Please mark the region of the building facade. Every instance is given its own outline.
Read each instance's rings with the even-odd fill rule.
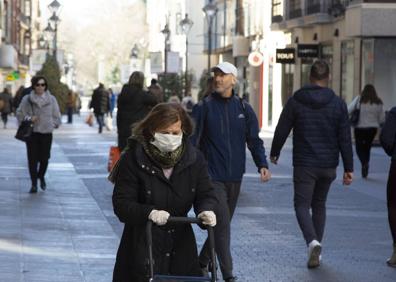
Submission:
[[[309,68],[313,61],[318,58],[324,59],[330,64],[331,72],[330,87],[348,103],[352,100],[354,96],[358,95],[366,84],[374,84],[387,110],[396,104],[396,64],[396,48],[392,47],[396,42],[396,1],[387,0],[272,0],[272,30],[281,31],[291,39],[284,50],[278,49],[279,61],[282,65],[282,92],[283,102],[297,89],[308,82]],[[281,60],[281,54],[288,54],[293,60]]]
[[[39,21],[40,13],[38,0],[5,0],[0,2],[0,21],[1,27],[0,62],[0,88],[9,87],[14,94],[16,90],[20,85],[25,85],[27,80],[30,80],[29,75],[29,58],[33,49],[37,43],[36,37],[40,29]]]

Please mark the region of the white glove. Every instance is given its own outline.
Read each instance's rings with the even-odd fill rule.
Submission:
[[[214,212],[212,211],[204,211],[200,213],[199,213],[197,217],[203,221],[201,222],[205,225],[208,225],[212,227],[214,227],[216,224],[216,216]]]
[[[151,211],[148,218],[158,225],[164,225],[166,224],[168,219],[170,215],[169,213],[163,210],[155,210],[155,209]]]

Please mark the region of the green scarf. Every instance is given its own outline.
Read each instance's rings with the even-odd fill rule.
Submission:
[[[183,138],[183,141],[181,146],[180,146],[175,150],[171,152],[164,152],[160,151],[157,147],[143,139],[142,136],[134,136],[133,138],[137,140],[138,140],[138,142],[142,144],[144,150],[151,160],[152,160],[163,169],[166,169],[174,167],[179,161],[181,158],[185,150],[185,142]]]

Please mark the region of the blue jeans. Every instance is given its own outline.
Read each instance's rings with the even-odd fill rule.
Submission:
[[[95,114],[95,116],[97,120],[97,122],[99,126],[99,131],[97,132],[102,133],[103,128],[104,124],[104,114]]]

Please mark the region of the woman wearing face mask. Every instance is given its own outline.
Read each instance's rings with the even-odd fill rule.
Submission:
[[[171,216],[180,216],[185,217],[192,206],[197,216],[206,224],[212,226],[216,225],[216,217],[212,210],[217,203],[210,182],[205,161],[201,153],[194,148],[187,139],[192,132],[192,123],[187,114],[179,104],[163,103],[155,106],[145,118],[134,126],[133,134],[128,140],[128,144],[113,172],[113,180],[115,184],[113,195],[113,204],[115,213],[125,225],[115,264],[113,280],[119,282],[133,281],[140,282],[147,281],[147,260],[148,256],[145,238],[145,225],[150,218],[155,224],[153,228],[153,240],[154,274],[160,274],[202,276],[199,266],[195,238],[190,225],[167,225],[167,219]]]
[[[26,118],[30,118],[34,124],[32,136],[26,143],[30,177],[32,185],[29,193],[37,193],[37,181],[40,180],[40,188],[44,191],[46,188],[45,176],[49,161],[52,142],[52,133],[61,123],[61,116],[58,103],[56,99],[48,90],[48,86],[46,78],[43,76],[36,76],[32,78],[32,90],[29,94],[24,96],[16,112],[17,119],[20,122]]]

